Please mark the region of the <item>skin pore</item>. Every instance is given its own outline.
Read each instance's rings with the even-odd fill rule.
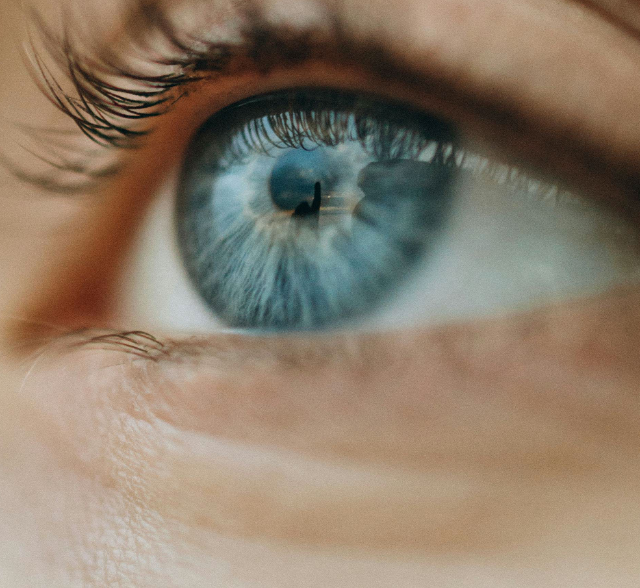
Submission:
[[[276,89],[306,85],[366,91],[438,112],[464,125],[477,141],[574,183],[589,196],[611,206],[635,193],[640,165],[640,43],[635,32],[640,12],[634,3],[557,0],[344,0],[340,2],[265,0],[258,5],[271,23],[319,31],[320,49],[302,61],[271,65],[267,72],[241,59],[222,77],[203,77],[170,111],[154,120],[154,131],[140,148],[120,155],[128,164],[90,194],[55,195],[0,168],[0,554],[0,586],[299,587],[632,587],[640,579],[639,489],[640,287],[624,286],[595,297],[563,301],[531,311],[381,333],[306,334],[293,337],[161,332],[120,313],[118,278],[149,204],[173,191],[170,176],[197,128],[216,111],[242,99]],[[42,96],[17,48],[26,40],[25,14],[16,0],[0,0],[2,152],[23,169],[42,165],[19,147],[12,122],[75,127]],[[234,40],[237,15],[232,2],[174,1],[188,22]],[[355,48],[377,44],[395,65],[382,71],[354,50],[349,58],[333,48],[329,17],[336,11]],[[114,1],[100,7],[101,27],[85,30],[117,45],[128,3]],[[56,31],[58,0],[36,3],[46,22]]]

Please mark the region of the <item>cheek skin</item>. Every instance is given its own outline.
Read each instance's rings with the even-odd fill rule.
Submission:
[[[445,556],[515,564],[532,559],[541,572],[557,560],[581,567],[614,565],[618,577],[639,572],[635,558],[640,510],[637,505],[640,410],[637,395],[640,367],[640,293],[629,288],[591,301],[574,302],[524,315],[407,333],[316,338],[268,339],[221,336],[160,345],[136,335],[131,338],[144,352],[115,346],[113,338],[79,335],[59,340],[46,349],[22,381],[14,424],[31,443],[22,453],[48,448],[42,475],[74,479],[73,517],[61,516],[70,543],[112,540],[117,545],[116,566],[139,566],[141,574],[173,568],[175,555],[186,551],[191,556],[217,540],[245,552],[257,544],[277,552],[285,544],[293,550],[370,553],[381,559],[438,561]],[[143,557],[131,555],[122,544],[137,543]],[[106,527],[104,533],[87,538],[96,525]],[[206,558],[193,565],[205,571],[210,564]],[[93,549],[86,565],[98,565]],[[550,577],[560,579],[559,567]]]

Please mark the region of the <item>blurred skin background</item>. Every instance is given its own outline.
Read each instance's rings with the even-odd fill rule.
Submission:
[[[178,0],[164,4],[119,1],[71,3],[45,0],[26,6],[12,0],[0,0],[0,157],[0,586],[261,587],[636,587],[640,578],[640,355],[640,299],[635,201],[640,183],[640,8],[633,2],[553,0],[296,0],[257,0],[250,5],[216,0]],[[409,319],[364,329],[263,336],[219,332],[170,267],[177,176],[188,145],[205,120],[232,103],[272,91],[302,87],[364,92],[442,117],[464,133],[472,150],[531,172],[552,186],[553,206],[538,198],[526,212],[502,197],[495,173],[465,200],[468,213],[453,214],[456,260],[435,307],[414,298]],[[93,143],[44,94],[79,96],[72,82],[79,70],[109,80],[103,95],[134,113],[136,104],[117,102],[113,87],[142,88],[105,66],[105,48],[122,50],[120,74],[139,68],[158,85],[183,74],[197,78],[186,90],[166,84],[151,133],[134,150]],[[560,205],[555,183],[570,186],[568,209]],[[198,49],[185,56],[168,31]],[[497,229],[470,231],[477,219]],[[144,61],[169,52],[170,63]],[[219,67],[220,46],[231,56]]]

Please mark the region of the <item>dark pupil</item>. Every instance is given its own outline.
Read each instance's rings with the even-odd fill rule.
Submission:
[[[197,289],[215,313],[231,326],[260,329],[304,330],[338,325],[366,314],[385,302],[430,250],[441,231],[450,202],[456,166],[452,165],[453,132],[441,121],[374,101],[360,101],[351,95],[311,92],[283,93],[241,104],[218,114],[205,124],[192,144],[183,170],[177,220],[180,244],[185,264]]]
[[[297,215],[304,216],[303,211],[310,210],[316,202],[318,208],[315,212],[319,212],[323,192],[327,198],[332,194],[335,188],[337,177],[337,171],[333,168],[324,148],[318,148],[312,151],[307,151],[300,149],[289,151],[277,158],[271,175],[269,185],[271,197],[274,203],[279,209],[287,211],[296,211]]]

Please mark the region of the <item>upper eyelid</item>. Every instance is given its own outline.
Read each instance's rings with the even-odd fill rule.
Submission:
[[[174,53],[163,61],[164,74],[151,75],[124,67],[116,55],[109,53],[85,58],[68,39],[63,38],[61,47],[43,24],[41,28],[49,50],[57,57],[59,64],[72,79],[77,95],[66,96],[48,70],[41,72],[49,79],[48,88],[59,108],[71,115],[82,131],[105,147],[132,147],[149,131],[149,127],[141,127],[139,120],[164,113],[174,101],[179,100],[185,87],[194,82],[237,73],[235,62],[240,59],[244,68],[252,67],[259,71],[295,64],[317,56],[355,65],[376,74],[382,79],[393,79],[433,94],[494,125],[534,137],[542,137],[539,126],[523,116],[522,107],[492,98],[488,99],[461,86],[458,80],[441,72],[418,72],[394,56],[377,39],[355,41],[336,13],[331,32],[324,42],[318,42],[318,36],[289,28],[269,26],[265,18],[253,7],[243,15],[247,22],[242,43],[229,44],[192,40],[191,44],[181,41],[180,32],[157,2],[138,0],[127,22],[136,24],[127,31],[135,45],[135,37],[153,28],[164,35]],[[603,167],[599,153],[566,141],[559,146],[567,151],[575,149],[585,168]],[[621,184],[635,192],[640,182],[633,169],[631,177],[622,179]],[[103,180],[104,168],[98,167],[85,174]],[[125,82],[121,87],[110,81],[117,78]],[[118,170],[112,160],[107,164]]]
[[[396,78],[407,77],[400,65],[384,52],[384,47],[354,42],[335,14],[335,26],[328,40],[323,43],[312,42],[308,31],[294,31],[288,27],[271,27],[250,2],[242,15],[245,22],[242,41],[234,43],[215,42],[192,39],[188,42],[181,40],[181,32],[172,22],[159,3],[146,0],[138,0],[125,20],[125,31],[122,37],[136,46],[145,34],[160,32],[169,48],[165,57],[156,56],[152,63],[160,69],[153,74],[125,66],[126,54],[118,55],[104,47],[94,54],[85,57],[67,33],[58,38],[37,13],[31,14],[44,55],[31,43],[31,56],[36,82],[54,105],[73,121],[81,133],[104,149],[125,149],[138,146],[152,128],[139,125],[140,121],[164,114],[186,93],[188,86],[207,78],[217,78],[235,73],[236,61],[241,61],[244,69],[252,68],[264,74],[274,66],[284,67],[321,53],[326,60],[329,49],[337,61],[357,61],[360,67],[374,68]],[[112,169],[115,174],[121,168],[111,160],[104,164],[80,169],[76,161],[63,160],[53,165],[59,173],[72,172],[76,176],[84,176],[89,180],[65,185],[61,180],[58,184],[50,175],[29,177],[28,173],[14,168],[14,172],[24,180],[30,180],[47,190],[61,192],[86,191],[92,178],[102,180]],[[54,135],[48,131],[43,142],[51,146]],[[62,88],[60,77],[70,83],[71,93]],[[30,129],[31,138],[39,142],[38,129]],[[47,58],[58,71],[53,73]],[[85,154],[85,161],[96,159]],[[71,23],[64,31],[74,29]],[[50,163],[43,155],[42,161]]]
[[[408,82],[412,75],[402,62],[385,49],[385,45],[376,41],[357,41],[343,25],[337,12],[333,14],[333,28],[322,40],[315,30],[295,29],[288,26],[272,26],[250,3],[241,16],[245,24],[240,42],[207,41],[200,39],[181,40],[181,32],[156,1],[138,0],[127,21],[136,25],[127,28],[126,37],[135,44],[136,36],[159,31],[170,46],[166,56],[149,57],[149,61],[162,69],[157,73],[151,74],[125,66],[126,54],[119,55],[105,48],[86,58],[67,36],[57,39],[37,14],[33,16],[48,54],[71,84],[74,94],[66,94],[37,51],[33,51],[33,60],[41,87],[59,109],[69,116],[84,134],[100,145],[107,147],[130,147],[149,130],[136,128],[133,121],[161,115],[185,93],[181,88],[195,82],[237,73],[239,69],[254,69],[263,74],[275,67],[287,67],[314,58],[333,59],[349,65],[355,64],[382,77],[387,76]],[[436,85],[445,81],[422,78],[420,82]],[[457,92],[452,86],[446,89],[451,96]]]

